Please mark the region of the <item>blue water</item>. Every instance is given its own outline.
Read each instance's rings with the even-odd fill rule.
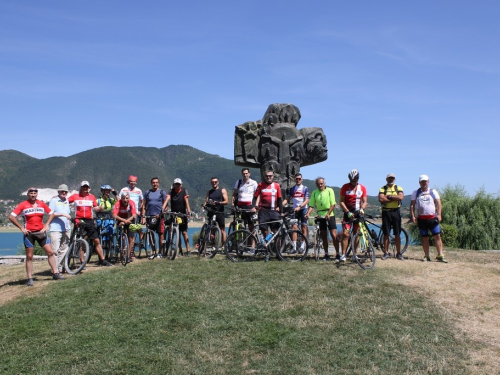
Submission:
[[[20,231],[18,232],[14,232],[6,233],[0,232],[0,256],[11,255],[18,255],[20,252],[19,246],[23,247],[23,235]]]

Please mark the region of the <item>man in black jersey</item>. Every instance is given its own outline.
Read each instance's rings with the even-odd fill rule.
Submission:
[[[170,200],[170,207],[171,211],[185,214],[190,215],[191,211],[188,198],[190,197],[186,189],[182,187],[182,182],[180,178],[175,178],[173,184],[173,186],[169,193],[167,194],[165,202],[163,203],[162,210],[165,211],[168,206]],[[181,232],[185,242],[187,255],[190,252],[189,239],[187,231],[188,227],[187,217],[182,217],[182,223],[178,226]],[[182,256],[181,238],[179,238],[179,255]]]
[[[219,187],[219,179],[216,177],[212,177],[211,181],[212,189],[208,190],[204,205],[211,202],[215,205],[215,209],[219,212],[216,215],[218,225],[221,230],[222,240],[222,244],[224,244],[226,239],[225,222],[224,211],[224,207],[228,202],[228,197],[226,189]]]

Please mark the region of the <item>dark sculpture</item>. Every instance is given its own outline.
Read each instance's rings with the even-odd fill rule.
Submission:
[[[300,167],[318,163],[327,160],[326,136],[321,128],[306,128],[297,130],[297,124],[301,117],[299,109],[294,104],[283,104],[277,103],[269,106],[262,120],[246,122],[235,127],[234,155],[235,165],[260,168],[262,176],[268,170],[272,170],[275,175],[275,180],[280,183],[283,188],[288,188],[294,184],[294,174],[300,171]]]

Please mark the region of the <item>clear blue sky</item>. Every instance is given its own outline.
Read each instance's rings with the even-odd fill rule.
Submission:
[[[388,172],[394,172],[407,194],[418,187],[418,175],[429,174],[432,186],[463,184],[471,195],[482,186],[490,193],[500,192],[500,177],[498,171],[500,102],[500,3],[496,1],[257,1],[49,1],[0,1],[0,105],[1,149],[14,149],[38,158],[69,155],[100,146],[164,146],[183,143],[232,160],[234,125],[261,118],[270,103],[294,103],[303,113],[298,127],[322,126],[328,138],[329,157],[326,162],[301,169],[306,179],[324,175],[328,184],[339,186],[346,182],[349,169],[358,168],[370,195],[376,195]]]

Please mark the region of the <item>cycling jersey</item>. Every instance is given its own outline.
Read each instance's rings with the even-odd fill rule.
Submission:
[[[340,195],[344,197],[344,202],[346,206],[349,211],[357,211],[361,209],[362,201],[363,197],[367,196],[367,191],[364,185],[358,184],[354,187],[349,183],[345,183],[342,187],[340,191]]]
[[[301,184],[302,185],[297,185],[293,186],[290,190],[289,195],[292,199],[293,204],[293,208],[296,208],[302,205],[305,200],[310,198],[309,193],[309,191],[307,187]],[[306,205],[302,208],[307,209],[308,205]]]
[[[119,194],[119,198],[121,198],[123,194],[123,193],[128,192],[130,197],[130,200],[134,201],[136,208],[142,207],[141,206],[141,202],[143,199],[143,195],[142,190],[136,187],[132,190],[131,190],[129,186],[125,186],[127,187],[122,188]]]
[[[134,201],[130,200],[129,201],[127,206],[123,205],[121,200],[119,200],[115,205],[113,209],[113,214],[117,215],[121,218],[127,219],[131,217],[132,216],[137,214],[136,206]]]
[[[31,232],[35,232],[40,231],[44,229],[43,219],[44,213],[50,214],[54,213],[44,202],[37,200],[32,205],[29,200],[20,203],[11,213],[13,217],[21,216],[23,217],[25,229]]]
[[[255,192],[258,186],[257,181],[250,179],[246,182],[240,180],[236,181],[234,189],[237,190],[238,195],[237,200],[237,206],[249,206],[252,204],[252,200]]]
[[[403,192],[403,188],[394,184],[392,186],[386,185],[380,188],[379,193],[380,194],[395,196],[396,196],[400,193],[398,192]],[[395,209],[399,208],[400,204],[400,201],[394,200],[391,201],[383,204],[383,209]]]
[[[90,194],[83,196],[79,193],[75,193],[68,198],[68,201],[70,204],[74,202],[76,210],[76,216],[75,214],[76,219],[87,219],[89,220],[93,218],[93,212],[92,208],[97,206],[97,201],[94,195]]]
[[[260,196],[259,208],[271,209],[275,209],[277,206],[277,200],[282,197],[281,193],[281,189],[279,184],[275,182],[269,184],[265,182],[258,183],[257,189],[254,194],[254,198]]]
[[[170,203],[171,211],[175,212],[186,213],[187,209],[185,198],[189,198],[189,194],[185,188],[181,188],[179,189],[181,190],[177,191],[175,189],[171,189],[171,190],[168,195],[170,196]]]
[[[101,197],[97,199],[98,206],[102,208],[102,211],[99,212],[110,212],[114,209],[113,208],[117,201],[116,199],[109,197],[106,200],[106,198]]]
[[[320,216],[324,216],[328,211],[332,205],[336,204],[335,196],[334,192],[332,188],[327,187],[321,191],[318,189],[314,190],[311,196],[309,203],[311,207],[316,206],[316,210]]]

